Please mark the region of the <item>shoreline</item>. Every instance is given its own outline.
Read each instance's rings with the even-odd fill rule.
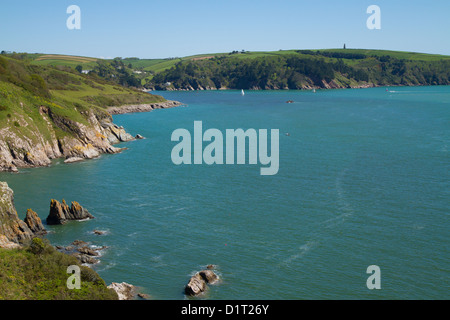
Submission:
[[[372,84],[365,84],[353,86],[343,87],[345,86],[335,86],[331,85],[324,87],[313,86],[296,89],[282,88],[266,88],[254,87],[243,90],[250,91],[304,91],[319,90],[354,89],[361,89],[380,88],[384,87],[388,88],[393,87],[393,88],[402,87],[422,87],[445,86],[450,86],[439,84],[435,85],[421,84],[408,85],[398,84],[387,84],[383,85],[370,83]],[[159,92],[184,91],[238,91],[242,89],[226,88],[202,87],[195,89],[190,87],[188,88],[175,88],[157,89],[147,90],[146,92],[151,92],[155,91]]]
[[[114,115],[132,113],[137,113],[148,112],[152,111],[156,109],[166,109],[176,107],[183,105],[184,104],[178,101],[166,100],[168,101],[163,102],[148,104],[131,105],[127,105],[116,107],[107,107],[106,110],[110,115]]]

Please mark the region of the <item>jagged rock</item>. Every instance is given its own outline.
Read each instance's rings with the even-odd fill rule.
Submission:
[[[134,299],[136,291],[136,287],[130,284],[124,282],[120,283],[117,283],[113,282],[112,284],[107,287],[107,288],[112,289],[117,293],[119,300],[130,300]]]
[[[80,253],[79,252],[75,252],[71,254],[71,255],[78,259],[81,263],[88,264],[94,264],[99,263],[99,260],[98,260],[93,257],[89,255]]]
[[[26,133],[8,126],[0,127],[0,171],[8,171],[15,172],[20,168],[47,166],[51,164],[51,159],[60,158],[66,158],[66,162],[71,162],[98,157],[101,153],[116,153],[121,152],[123,148],[116,148],[111,145],[129,139],[133,139],[132,135],[127,134],[124,129],[116,129],[120,139],[111,131],[114,127],[110,115],[96,113],[88,110],[85,115],[88,122],[83,124],[57,114],[47,107],[40,107],[39,112],[43,122],[48,125],[40,128],[30,119],[20,119],[24,127],[28,127]],[[56,130],[62,130],[68,134],[58,139]]]
[[[72,245],[75,246],[88,245],[88,243],[82,240],[76,240],[72,242]]]
[[[28,209],[24,221],[32,232],[36,235],[43,235],[47,233],[47,232],[43,225],[41,220],[37,214],[37,213],[30,209]]]
[[[21,247],[20,245],[16,243],[9,240],[8,239],[5,235],[1,234],[0,235],[0,248],[7,249],[16,249]]]
[[[27,240],[31,240],[35,236],[25,222],[19,219],[17,212],[15,208],[14,203],[13,191],[9,187],[6,182],[0,182],[0,235],[4,235],[7,240],[11,242],[19,244]]]
[[[72,202],[70,210],[64,199],[61,204],[59,201],[52,199],[50,205],[50,211],[46,221],[50,225],[56,225],[63,224],[70,220],[76,220],[93,219],[94,217],[84,208],[77,202]]]
[[[115,125],[113,125],[109,127],[109,129],[119,142],[124,142],[134,140],[134,137],[128,133],[122,128],[124,127],[119,127]]]
[[[189,282],[188,283],[185,288],[185,292],[187,295],[194,296],[198,295],[202,293],[207,289],[206,282],[199,273],[196,273],[195,275],[191,277]]]
[[[73,201],[75,202],[72,202],[70,212],[73,214],[72,219],[77,220],[90,219],[94,219],[94,216],[93,216],[83,207],[77,202]]]
[[[143,293],[138,293],[137,296],[145,300],[147,300],[151,299],[151,296],[147,294]]]
[[[206,283],[211,284],[212,284],[218,281],[219,279],[219,277],[210,269],[206,269],[208,270],[203,270],[199,272],[199,275],[204,279]]]
[[[192,276],[189,281],[185,288],[185,294],[192,296],[196,296],[202,293],[208,289],[207,284],[214,284],[219,280],[219,276],[212,270],[216,267],[213,265],[208,265],[206,269],[199,272]]]
[[[136,139],[140,140],[145,138],[141,135],[139,134],[137,134],[135,138]]]
[[[95,250],[88,248],[90,247],[85,246],[84,247],[78,248],[77,251],[83,254],[85,254],[91,256],[98,256],[99,254]]]
[[[112,115],[122,114],[129,113],[134,113],[147,112],[151,111],[155,109],[163,109],[175,107],[182,105],[182,103],[175,101],[168,100],[164,102],[150,104],[130,105],[123,106],[117,107],[111,107],[107,108],[107,112],[108,112]]]
[[[99,230],[98,230],[93,230],[93,232],[92,230],[93,234],[98,235],[103,235],[107,232]]]

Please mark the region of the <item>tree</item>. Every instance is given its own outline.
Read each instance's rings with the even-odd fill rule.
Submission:
[[[83,67],[80,65],[78,65],[74,68],[80,73],[82,73]]]

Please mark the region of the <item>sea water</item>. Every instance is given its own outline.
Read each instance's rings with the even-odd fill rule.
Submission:
[[[302,91],[249,91],[243,96],[235,91],[157,92],[166,98],[183,102],[186,106],[150,112],[114,116],[114,122],[133,134],[142,134],[146,139],[119,144],[127,149],[121,153],[69,165],[58,159],[48,168],[22,169],[19,174],[1,173],[0,180],[7,181],[15,193],[15,204],[22,219],[28,207],[34,209],[45,223],[51,199],[77,201],[95,216],[93,220],[69,223],[63,226],[45,226],[50,232],[47,237],[53,245],[68,245],[77,238],[98,246],[107,246],[94,268],[106,282],[129,282],[156,299],[185,299],[183,289],[192,274],[213,263],[222,281],[210,287],[203,299],[448,299],[450,266],[449,238],[450,176],[450,86],[390,88]],[[170,158],[175,143],[171,141],[171,133],[180,127],[193,131],[194,121],[202,121],[204,128],[229,129],[279,129],[279,172],[272,176],[259,175],[259,165],[175,165]],[[367,280],[371,275],[366,269],[373,264],[379,267],[381,289],[368,290]],[[92,234],[95,229],[105,231],[104,235]]]

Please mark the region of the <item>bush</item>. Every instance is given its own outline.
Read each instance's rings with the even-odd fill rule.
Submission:
[[[46,247],[46,243],[40,238],[33,238],[30,245],[28,249],[29,249],[30,252],[36,255],[39,255],[43,253]]]

